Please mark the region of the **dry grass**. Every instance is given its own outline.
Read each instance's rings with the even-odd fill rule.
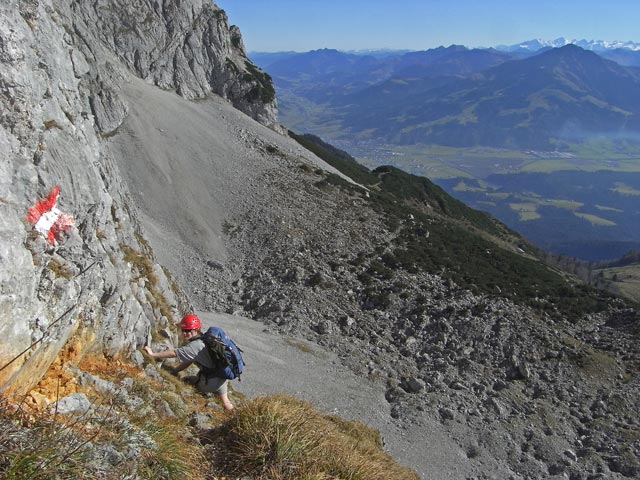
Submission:
[[[418,476],[410,470],[400,466],[383,451],[379,433],[363,424],[320,413],[307,403],[287,395],[278,395],[237,402],[238,406],[232,416],[219,409],[211,409],[206,398],[193,394],[176,377],[152,378],[144,375],[138,367],[125,360],[110,359],[94,354],[81,355],[80,344],[69,343],[32,394],[18,405],[0,400],[0,478],[9,480],[94,479],[116,480],[125,478],[178,480],[219,480],[247,477],[253,480],[384,480],[417,480]],[[93,403],[87,413],[62,416],[46,402],[81,390]],[[84,371],[100,377],[115,386],[111,391],[92,391],[86,384],[78,385],[65,364],[72,361]],[[207,412],[213,429],[188,427],[190,412]],[[173,401],[173,414],[163,414],[162,405]],[[115,454],[117,461],[109,460]]]
[[[55,276],[58,277],[64,278],[68,280],[73,277],[73,272],[68,265],[66,265],[55,259],[51,259],[47,264],[47,268],[52,271]]]
[[[148,418],[142,429],[155,441],[157,448],[143,451],[137,470],[139,478],[152,480],[163,479],[198,480],[204,478],[204,466],[206,461],[202,448],[197,441],[185,428],[184,422],[176,419],[165,419],[159,423],[156,418]]]
[[[204,451],[184,417],[188,411],[203,410],[203,399],[195,395],[190,399],[184,399],[187,411],[179,411],[174,407],[175,417],[165,415],[155,407],[171,393],[185,386],[181,383],[175,386],[149,378],[137,367],[126,361],[106,358],[99,355],[78,356],[76,346],[70,344],[63,350],[36,389],[21,402],[0,399],[0,478],[9,480],[94,479],[120,480],[124,478],[179,480],[197,480],[205,478],[206,462]],[[96,392],[85,386],[80,388],[63,365],[70,360],[76,360],[83,371],[92,373],[118,386],[124,378],[134,379],[133,387],[109,392]],[[68,416],[59,414],[52,406],[35,399],[54,400],[82,390],[93,403],[87,413]],[[115,463],[104,459],[105,452],[113,452],[120,459]],[[123,402],[121,395],[126,391],[132,402]],[[149,409],[155,413],[149,416]]]
[[[55,120],[53,119],[49,119],[51,120],[48,120],[43,123],[45,130],[49,130],[54,128],[62,130],[62,126]]]
[[[158,287],[158,279],[153,268],[154,264],[150,248],[146,242],[138,233],[136,236],[143,249],[142,253],[125,244],[119,244],[124,256],[125,261],[130,264],[137,274],[132,281],[137,281],[141,278],[145,280],[147,288],[152,295],[152,306],[157,309],[162,315],[167,317],[171,323],[175,323],[171,307],[166,299]]]
[[[305,353],[313,353],[314,351],[312,347],[308,344],[300,340],[292,338],[286,338],[285,341],[287,344],[292,346]]]
[[[88,479],[98,478],[112,480],[130,478],[133,471],[140,480],[164,479],[197,480],[204,478],[204,457],[202,448],[186,426],[183,420],[151,416],[134,423],[135,419],[114,409],[94,404],[95,410],[74,419],[50,413],[35,415],[20,407],[12,407],[5,402],[0,408],[0,478],[9,480]],[[116,465],[99,460],[104,454],[105,448],[125,453]],[[137,446],[137,453],[133,456],[125,454],[133,443],[140,442],[140,438],[149,440]]]
[[[417,480],[418,476],[408,469],[400,466],[382,450],[379,433],[361,423],[321,414],[307,403],[285,394],[251,400],[238,407],[232,417],[221,412],[212,412],[215,428],[207,433],[210,445],[205,447],[198,440],[183,416],[171,417],[144,414],[123,410],[112,400],[101,398],[88,413],[78,418],[63,417],[50,411],[36,414],[31,410],[5,403],[0,404],[0,478],[12,480],[79,479],[98,478],[112,480],[125,478],[194,480],[203,479],[219,480],[247,476],[253,480],[387,480]],[[163,390],[153,381],[138,376],[132,394],[152,406]],[[96,459],[105,448],[126,453],[116,465],[106,465]],[[136,444],[137,453],[133,456],[125,455]],[[201,406],[190,403],[189,411],[199,410]]]
[[[223,467],[238,476],[247,475],[256,480],[334,479],[357,480],[417,479],[415,472],[400,466],[381,449],[379,433],[362,424],[324,415],[307,403],[285,394],[255,399],[238,408],[235,414],[222,428],[224,437],[218,445],[227,460]]]
[[[94,455],[92,442],[100,431],[90,419],[86,418],[79,422],[67,422],[53,414],[36,416],[19,406],[12,405],[3,400],[0,406],[0,478],[8,480],[84,479],[106,478],[92,462]],[[125,468],[113,468],[111,479],[125,476]],[[108,422],[104,417],[103,422]]]

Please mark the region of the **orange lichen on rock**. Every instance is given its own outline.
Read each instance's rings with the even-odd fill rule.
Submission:
[[[78,343],[74,342],[69,342],[58,354],[41,380],[35,388],[30,392],[25,400],[26,403],[37,409],[45,408],[49,404],[57,399],[78,391],[78,385],[76,380],[68,370],[63,367],[68,361],[75,361],[79,355]]]
[[[41,380],[34,389],[30,391],[26,398],[25,403],[36,410],[41,410],[57,399],[82,390],[71,370],[65,366],[72,361],[81,370],[104,378],[115,379],[127,376],[137,376],[141,370],[130,362],[119,359],[109,359],[100,353],[85,353],[85,342],[81,335],[71,340],[58,354]]]
[[[107,358],[102,355],[85,355],[78,364],[79,368],[84,371],[106,378],[114,379],[121,378],[125,376],[130,376],[135,377],[141,373],[141,369],[137,366],[127,360],[116,358]]]

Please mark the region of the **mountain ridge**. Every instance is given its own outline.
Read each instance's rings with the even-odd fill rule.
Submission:
[[[487,46],[466,47],[468,48],[493,49],[511,51],[520,50],[537,51],[544,48],[556,48],[565,46],[569,44],[573,44],[588,50],[614,50],[619,49],[636,51],[640,49],[640,43],[632,41],[608,40],[567,39],[563,37],[559,37],[553,40],[538,38],[524,41],[513,44],[500,44],[487,47]],[[401,54],[410,53],[416,51],[411,49],[383,49],[370,49],[350,50],[336,49],[339,51],[352,54],[365,55],[378,54],[384,56],[391,54]],[[280,51],[273,52],[249,51],[247,55],[270,55],[293,54],[302,53],[298,51],[290,51],[286,52]]]
[[[504,148],[562,150],[567,143],[578,142],[587,135],[616,133],[631,136],[640,129],[639,115],[640,77],[634,68],[622,66],[572,44],[524,58],[513,58],[497,51],[471,50],[456,46],[402,55],[393,61],[385,59],[381,68],[356,73],[357,80],[340,84],[340,72],[332,71],[330,83],[325,83],[328,77],[318,76],[318,83],[304,73],[293,70],[275,71],[275,82],[284,102],[284,119],[297,130],[309,129],[330,139],[339,140],[336,125],[343,134],[380,144],[406,144],[429,143],[453,146],[487,146]],[[303,114],[313,104],[314,114]],[[325,131],[320,131],[322,123],[326,124]]]

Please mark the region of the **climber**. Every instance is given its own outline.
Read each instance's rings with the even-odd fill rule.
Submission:
[[[228,412],[233,411],[234,407],[228,397],[228,380],[204,372],[214,369],[213,362],[202,340],[201,322],[196,314],[186,314],[179,324],[184,337],[188,342],[183,346],[178,348],[155,352],[148,346],[144,346],[144,351],[154,359],[178,358],[180,365],[168,369],[172,374],[176,374],[184,370],[195,362],[200,370],[194,385],[201,391],[214,393],[221,401],[224,409]]]

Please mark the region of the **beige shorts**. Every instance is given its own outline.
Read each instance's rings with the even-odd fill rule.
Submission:
[[[223,378],[213,377],[205,378],[205,375],[200,375],[197,383],[196,384],[196,388],[202,392],[213,393],[219,395],[227,394],[228,388],[228,380]]]

